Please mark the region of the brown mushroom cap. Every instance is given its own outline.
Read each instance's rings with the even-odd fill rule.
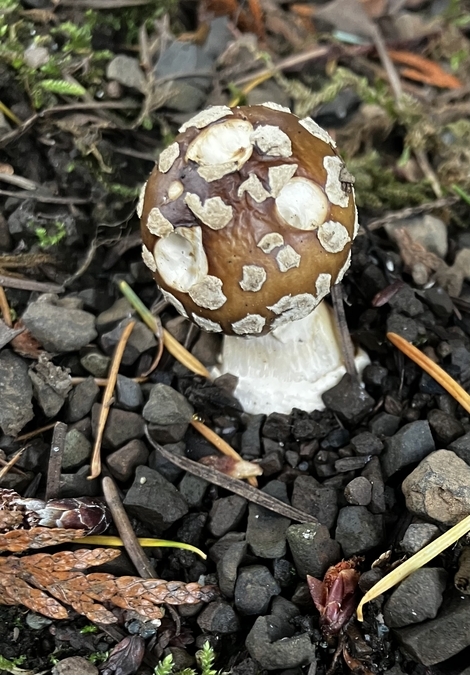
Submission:
[[[206,330],[235,335],[263,335],[279,325],[305,317],[342,277],[349,265],[351,243],[357,232],[357,218],[351,179],[328,134],[309,118],[302,120],[280,106],[267,104],[230,109],[218,105],[199,113],[182,127],[174,143],[164,150],[143,191],[143,200],[140,204],[144,261],[149,266],[165,296],[178,310]]]

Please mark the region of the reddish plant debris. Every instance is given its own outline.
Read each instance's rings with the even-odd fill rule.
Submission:
[[[356,568],[362,559],[353,558],[347,561],[343,561],[329,568],[325,574],[323,581],[307,575],[307,581],[310,593],[314,603],[320,614],[320,625],[325,635],[333,635],[339,632],[352,615],[357,605],[356,596],[356,590],[360,575]]]
[[[165,603],[173,605],[198,603],[202,601],[210,601],[216,594],[214,587],[176,581],[167,581],[159,579],[143,579],[131,576],[116,577],[112,574],[102,573],[84,574],[82,570],[109,562],[121,554],[119,550],[97,548],[93,550],[81,549],[73,552],[67,551],[52,554],[40,553],[20,558],[13,556],[0,558],[0,605],[23,605],[52,619],[65,619],[70,615],[61,602],[70,606],[78,613],[86,616],[90,621],[108,624],[117,622],[117,617],[101,603],[131,611],[142,620],[158,622],[163,615],[158,605]]]
[[[138,635],[127,636],[114,646],[109,655],[108,659],[100,668],[101,675],[128,675],[137,671],[141,664],[145,653],[145,641],[139,636]]]
[[[0,532],[20,528],[28,529],[37,527],[75,529],[81,529],[87,534],[100,534],[107,529],[111,521],[110,513],[104,501],[96,498],[88,497],[57,499],[50,500],[46,502],[40,499],[32,498],[23,498],[13,490],[0,488]]]

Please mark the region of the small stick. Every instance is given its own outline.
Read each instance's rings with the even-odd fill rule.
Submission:
[[[94,382],[100,387],[106,387],[109,381],[108,378],[94,378]],[[77,385],[87,380],[87,377],[72,377],[70,381],[73,386]],[[144,376],[139,376],[141,377],[130,378],[133,382],[140,383],[146,382],[148,378]]]
[[[180,468],[192,474],[200,477],[211,483],[229,491],[280,515],[293,520],[303,523],[319,523],[316,518],[277,499],[262,491],[247,484],[240,480],[232,478],[212,468],[210,468],[186,458],[178,456],[165,449],[152,439],[147,428],[146,435],[149,442],[163,457]]]
[[[125,326],[115,350],[111,364],[108,378],[108,382],[104,391],[102,405],[98,422],[97,433],[92,455],[90,474],[87,479],[91,480],[99,476],[101,472],[101,461],[100,450],[106,424],[119,369],[127,342],[136,322],[132,320]]]
[[[33,438],[42,433],[54,428],[55,424],[55,422],[53,422],[46,425],[35,430],[22,435],[17,437],[15,440],[18,441],[27,441]]]
[[[447,373],[418,349],[405,339],[393,332],[388,332],[387,337],[393,345],[399,349],[439,383],[469,414],[470,412],[470,395]]]
[[[207,440],[211,443],[223,454],[230,457],[238,462],[242,460],[241,456],[225,441],[212,430],[194,416],[190,424]],[[249,484],[256,488],[259,485],[255,476],[251,476],[247,478]]]
[[[12,277],[7,275],[0,275],[0,285],[7,287],[23,290],[43,292],[44,293],[59,293],[64,292],[64,288],[56,284],[39,282],[33,280],[16,277]]]
[[[102,483],[103,493],[106,501],[123,544],[137,571],[142,578],[156,578],[156,574],[148,558],[142,548],[134,532],[128,516],[123,506],[116,486],[113,480],[109,477],[104,477]]]
[[[10,470],[16,463],[20,458],[23,453],[24,449],[23,447],[22,449],[17,452],[13,456],[0,471],[0,480],[4,478],[9,472]]]
[[[3,286],[0,285],[0,311],[1,311],[4,323],[11,329],[13,324],[12,321],[10,309],[6,295]]]
[[[343,290],[341,284],[332,285],[331,291],[331,295],[333,303],[334,313],[341,344],[346,372],[353,377],[357,378],[357,371],[354,356],[354,347],[348,327],[345,314],[343,299]]]
[[[60,489],[60,480],[63,454],[64,452],[67,429],[67,425],[61,422],[57,422],[54,427],[53,435],[50,450],[49,462],[46,483],[46,490],[45,497],[46,501],[58,498]]]

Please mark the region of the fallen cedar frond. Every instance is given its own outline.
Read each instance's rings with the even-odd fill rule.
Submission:
[[[69,605],[77,612],[87,617],[90,621],[107,624],[116,623],[118,618],[101,603],[130,611],[143,620],[159,623],[163,613],[159,606],[164,603],[172,605],[191,604],[210,601],[217,594],[213,586],[202,586],[195,582],[187,584],[179,581],[167,581],[159,579],[143,579],[131,576],[116,577],[107,573],[84,574],[82,570],[109,562],[120,555],[120,551],[109,549],[81,549],[73,552],[67,551],[51,554],[42,553],[21,557],[11,556],[0,558],[0,605],[22,605],[53,619],[64,619],[69,617],[69,612],[61,603]]]

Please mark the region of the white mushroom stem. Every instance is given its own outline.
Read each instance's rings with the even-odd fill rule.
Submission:
[[[225,336],[220,365],[215,369],[214,376],[229,373],[238,377],[238,383],[235,394],[246,412],[251,414],[290,413],[293,407],[308,411],[325,409],[321,395],[337,384],[346,371],[330,307],[322,301],[307,317],[282,326],[263,337],[249,338]],[[358,350],[354,360],[359,374],[370,361],[364,351]]]

